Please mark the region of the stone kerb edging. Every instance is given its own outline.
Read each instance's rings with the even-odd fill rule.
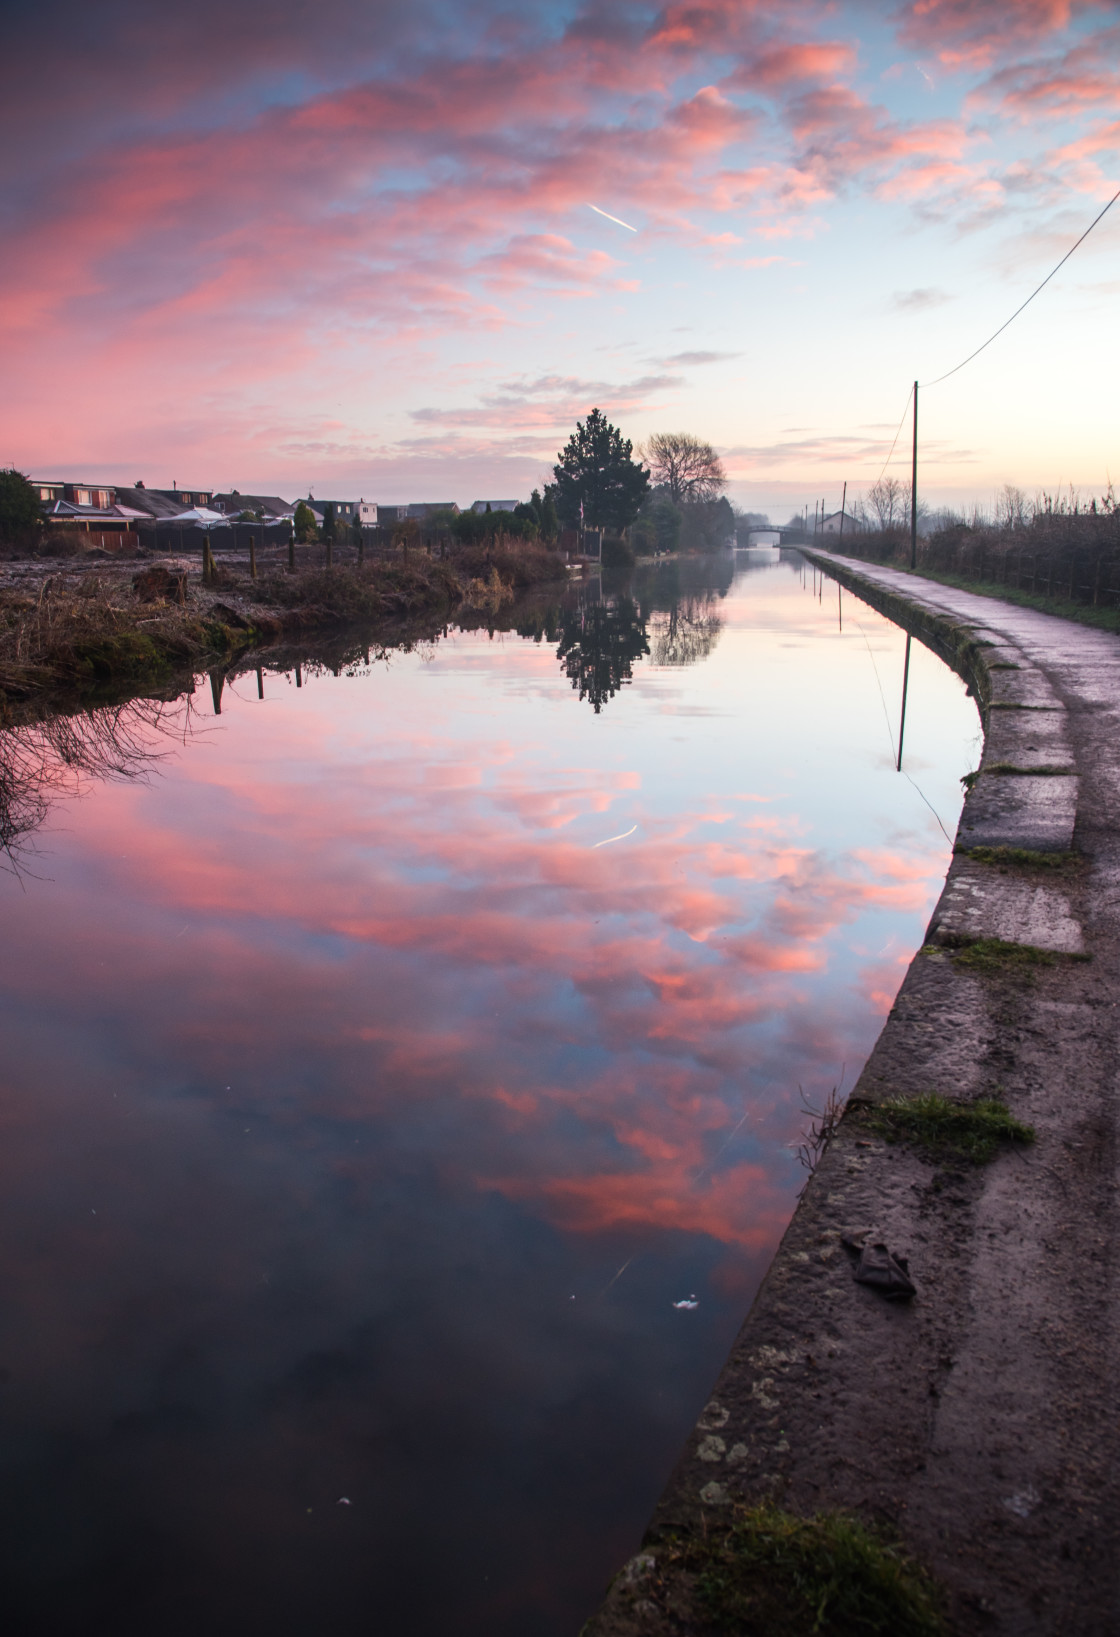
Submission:
[[[1016,1470],[1031,1463],[1005,1440],[1006,1383],[989,1362],[1010,1345],[1034,1375],[1016,1382],[1024,1418],[1045,1425],[1047,1364],[1034,1356],[1038,1293],[992,1255],[1002,1236],[1024,1238],[1022,1196],[1002,1181],[1011,1165],[1027,1171],[1043,1158],[1034,1148],[944,1180],[921,1152],[877,1136],[873,1109],[887,1099],[934,1092],[962,1103],[997,1094],[1034,1119],[1037,1069],[1021,1063],[1023,1028],[1045,985],[1072,1016],[1069,957],[1085,956],[1074,866],[1046,870],[1043,855],[1071,855],[1079,786],[1065,709],[1044,675],[1004,633],[956,618],[907,580],[905,592],[861,567],[808,552],[826,572],[930,646],[967,681],[980,702],[987,733],[981,767],[966,796],[953,858],[922,949],[915,957],[838,1126],[807,1186],[712,1394],[665,1489],[639,1553],[621,1571],[583,1637],[678,1637],[699,1630],[683,1541],[699,1541],[739,1504],[773,1500],[802,1516],[837,1508],[889,1523],[946,1584],[957,1630],[990,1629],[967,1610],[993,1595],[1027,1598],[1034,1560],[1010,1550],[995,1562],[983,1538],[1017,1505]],[[913,1302],[892,1303],[855,1283],[846,1241],[871,1234],[909,1258],[919,1293]],[[989,940],[996,953],[1010,948],[1058,965],[1030,994],[957,962],[961,948]],[[1023,1605],[1023,1621],[991,1628],[1009,1632],[1041,1631]]]

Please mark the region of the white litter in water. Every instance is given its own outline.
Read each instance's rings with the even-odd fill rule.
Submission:
[[[694,1294],[688,1298],[673,1302],[671,1305],[677,1310],[686,1310],[690,1311],[695,1309],[700,1305]]]
[[[336,1504],[339,1505],[349,1506],[352,1504],[348,1497],[340,1497]]]

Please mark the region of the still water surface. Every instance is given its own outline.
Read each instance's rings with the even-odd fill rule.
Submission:
[[[629,1551],[712,1384],[797,1199],[803,1106],[858,1075],[936,900],[980,726],[962,684],[921,646],[912,650],[903,775],[894,770],[905,636],[845,594],[790,556],[772,567],[663,572],[626,599],[584,587],[526,636],[457,631],[419,650],[330,671],[240,678],[213,717],[210,688],[127,727],[159,759],[141,780],[95,780],[52,804],[17,872],[0,875],[3,1118],[0,1289],[0,1596],[9,1632],[352,1637],[572,1637]]]

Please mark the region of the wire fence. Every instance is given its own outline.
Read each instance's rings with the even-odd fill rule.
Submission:
[[[973,526],[961,523],[939,529],[917,541],[917,570],[1026,592],[1055,601],[1107,608],[1120,608],[1120,506],[1107,504],[1086,509],[1039,511],[1022,522]],[[855,558],[887,564],[910,565],[910,539],[907,531],[846,531],[842,543],[830,540],[827,544]]]

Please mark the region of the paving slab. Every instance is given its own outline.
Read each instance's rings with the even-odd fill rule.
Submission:
[[[981,772],[966,802],[957,833],[958,844],[964,847],[1010,847],[1049,852],[1068,852],[1072,849],[1077,806],[1078,780],[1076,776],[1031,776]]]
[[[1084,934],[1073,910],[1069,892],[1031,877],[1027,874],[995,871],[991,866],[957,858],[930,924],[926,942],[952,947],[981,939],[995,939],[1070,956],[1080,956],[1086,953]]]

